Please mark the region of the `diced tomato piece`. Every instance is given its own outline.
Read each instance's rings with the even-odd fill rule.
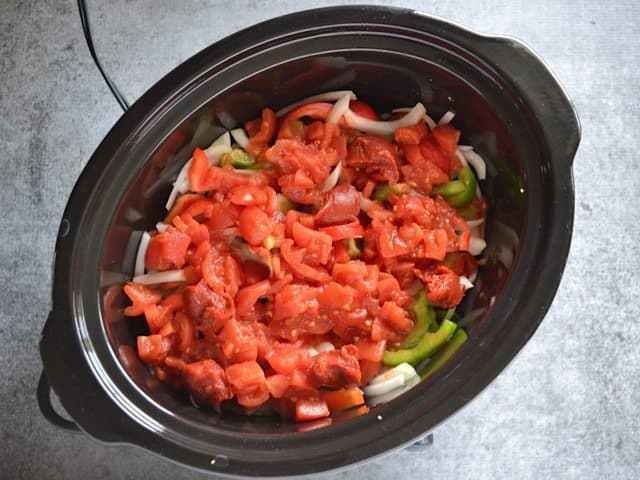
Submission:
[[[240,215],[239,220],[239,225],[240,233],[247,242],[252,245],[259,245],[267,236],[270,233],[271,227],[268,215],[257,207],[250,206],[244,209]]]
[[[386,346],[386,340],[374,341],[367,339],[360,341],[355,344],[358,350],[358,352],[356,356],[358,360],[362,361],[363,360],[374,362],[381,362]]]
[[[222,351],[232,363],[250,361],[255,361],[258,357],[258,346],[255,340],[255,332],[250,323],[246,322],[242,322],[234,319],[230,319],[224,325],[219,335],[219,339],[223,341]]]
[[[351,222],[346,224],[319,228],[319,231],[328,235],[329,235],[333,242],[347,239],[358,238],[363,238],[364,230],[358,219]]]
[[[161,301],[162,297],[161,293],[151,287],[142,284],[134,283],[127,283],[124,288],[124,292],[129,298],[133,304],[124,309],[124,314],[127,316],[137,316],[143,314],[145,309],[149,305],[154,305]]]
[[[395,130],[394,135],[395,140],[398,144],[407,145],[418,145],[424,139],[429,136],[429,131],[424,121],[420,120],[416,125],[406,127],[402,127]]]
[[[225,371],[227,379],[233,392],[236,396],[237,402],[241,405],[250,408],[258,407],[267,401],[270,395],[263,370],[257,362],[253,361],[246,361],[241,363],[237,363],[228,367]]]
[[[171,309],[164,306],[153,304],[149,304],[144,309],[144,314],[147,325],[152,334],[159,333],[162,328],[166,324],[172,319],[173,315]]]
[[[165,218],[163,223],[171,224],[174,217],[181,214],[190,204],[194,202],[203,198],[202,194],[186,193],[177,197],[172,208]]]
[[[449,125],[442,126],[438,126],[432,131],[433,136],[445,153],[451,156],[455,155],[460,137],[460,131]]]
[[[447,250],[448,238],[446,231],[443,229],[436,229],[425,232],[424,236],[425,258],[441,261],[445,258]]]
[[[384,278],[381,273],[381,277],[377,284],[378,296],[379,300],[383,302],[389,300],[394,300],[400,291],[400,286],[398,280],[392,275],[388,274],[384,274]]]
[[[218,333],[227,320],[233,316],[234,310],[233,299],[223,291],[210,289],[204,281],[200,281],[198,284],[185,288],[183,293],[186,312],[194,322],[198,329],[207,335]]]
[[[157,334],[153,334],[148,336],[137,336],[137,343],[138,355],[143,362],[150,364],[157,364],[163,361],[166,356],[170,353],[173,347],[173,338],[169,336],[164,336]]]
[[[428,162],[430,162],[439,168],[448,176],[451,171],[451,162],[452,154],[444,152],[440,145],[434,139],[427,139],[421,143],[419,147],[422,157]]]
[[[331,251],[332,243],[332,238],[327,234],[305,227],[301,223],[297,222],[293,224],[292,231],[294,241],[299,246],[305,248],[307,256],[311,258],[319,264],[323,265],[327,263]]]
[[[184,368],[183,373],[188,387],[196,402],[213,406],[218,407],[221,402],[225,400],[231,399],[233,395],[226,378],[225,372],[222,367],[213,360],[209,359],[187,364]]]
[[[283,398],[290,384],[289,376],[281,374],[276,374],[266,377],[266,382],[268,390],[272,397],[278,399]]]
[[[313,360],[313,362],[308,371],[309,380],[313,386],[320,387],[339,388],[351,385],[359,385],[361,378],[360,368],[356,356],[358,352],[357,348],[352,345],[343,347],[339,350],[335,350],[319,353]]]
[[[213,232],[220,232],[229,227],[235,226],[238,218],[242,210],[241,207],[231,204],[215,203],[212,208],[211,218],[207,221],[207,227]]]
[[[451,252],[447,254],[444,260],[444,265],[456,274],[460,276],[465,275],[463,276],[471,277],[477,270],[477,261],[471,254],[465,251],[458,251],[454,252]]]
[[[321,283],[325,283],[330,280],[330,276],[323,270],[319,268],[315,268],[303,263],[303,259],[304,251],[294,249],[292,240],[286,240],[282,242],[281,249],[281,257],[296,275],[304,279]]]
[[[392,185],[398,182],[399,177],[398,164],[399,151],[396,145],[381,137],[370,135],[364,135],[356,138],[348,147],[347,166],[364,169],[369,177],[374,180],[385,181]]]
[[[149,242],[145,256],[145,265],[150,269],[158,270],[162,271],[174,268],[181,268],[185,263],[187,250],[191,240],[189,236],[170,226],[166,231],[151,238]]]
[[[332,275],[337,282],[357,288],[361,287],[361,283],[367,275],[367,265],[362,260],[354,260],[340,264],[334,264],[332,271]]]
[[[239,290],[237,300],[236,313],[239,317],[243,317],[248,314],[260,297],[267,295],[269,293],[271,285],[269,280],[264,280],[251,285],[250,285]]]
[[[457,306],[462,299],[464,292],[459,280],[459,276],[445,266],[437,266],[434,270],[425,272],[416,269],[416,275],[420,277],[425,284],[427,291],[427,299],[431,304],[441,308],[452,308]]]
[[[248,122],[244,125],[250,135],[247,150],[251,155],[258,157],[263,152],[266,147],[273,139],[276,133],[277,125],[277,119],[275,113],[269,108],[262,109],[261,119],[252,122]]]
[[[300,422],[314,420],[327,417],[331,414],[327,405],[323,400],[315,399],[306,399],[304,400],[298,400],[295,405],[295,415],[296,421]]]
[[[235,296],[244,280],[244,276],[242,268],[236,259],[230,255],[226,255],[223,261],[224,275],[225,287],[230,296]]]
[[[192,192],[202,192],[208,190],[208,184],[209,162],[206,154],[202,149],[195,147],[190,165],[188,171],[189,187]]]
[[[270,365],[277,373],[284,374],[290,374],[295,370],[305,371],[311,363],[312,359],[307,348],[298,346],[291,344],[282,344],[271,351],[265,356]]]
[[[342,285],[336,282],[331,282],[323,286],[321,293],[317,297],[322,309],[329,310],[343,309],[344,310],[350,310],[354,302],[356,292],[353,287]]]
[[[338,412],[360,405],[364,404],[364,396],[362,390],[356,387],[353,388],[328,391],[320,391],[320,399],[324,401],[331,412]]]
[[[378,375],[381,368],[381,361],[375,362],[364,360],[359,361],[361,372],[361,385],[367,385],[371,379]]]
[[[380,312],[380,318],[392,328],[401,335],[409,333],[413,327],[413,323],[409,318],[406,311],[394,302],[390,301],[385,301]]]
[[[373,121],[378,121],[380,118],[373,108],[365,102],[358,100],[351,100],[349,103],[349,109],[357,115]]]
[[[252,185],[239,185],[232,188],[229,193],[229,198],[232,204],[243,206],[257,206],[266,205],[268,198],[267,193],[263,187],[254,186]]]
[[[192,320],[188,316],[181,312],[177,312],[174,318],[173,323],[179,339],[178,347],[181,352],[186,351],[191,346],[195,339],[195,329]]]

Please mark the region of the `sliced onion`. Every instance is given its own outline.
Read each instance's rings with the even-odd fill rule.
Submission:
[[[211,147],[223,145],[231,149],[231,140],[229,131],[226,131],[218,137],[210,146]]]
[[[422,103],[417,103],[406,115],[399,119],[392,121],[374,121],[358,115],[349,109],[344,115],[347,123],[350,127],[355,128],[363,132],[381,135],[392,135],[398,127],[399,128],[414,125],[422,119],[426,113],[426,109]]]
[[[249,139],[246,133],[243,128],[238,128],[230,131],[231,135],[235,141],[241,148],[246,149],[249,143]]]
[[[485,219],[484,218],[480,218],[478,219],[470,220],[466,220],[467,223],[470,228],[475,228],[479,226],[484,223]]]
[[[478,154],[472,150],[466,150],[468,151],[463,151],[463,155],[468,162],[474,169],[478,178],[478,179],[482,180],[486,179],[486,164],[483,158]]]
[[[402,375],[406,381],[407,381],[414,377],[419,376],[411,364],[405,363],[401,363],[395,367],[390,369],[383,373],[378,375],[372,379],[370,381],[368,385],[374,385],[380,383],[389,379],[397,375]]]
[[[314,95],[293,103],[279,110],[276,114],[277,117],[280,117],[297,107],[311,102],[329,102],[338,100],[348,94],[350,100],[354,100],[357,98],[354,92],[350,90],[340,90],[338,91],[332,91]]]
[[[173,282],[182,282],[186,281],[186,276],[184,270],[180,269],[181,270],[171,270],[159,272],[148,273],[143,275],[135,276],[132,281],[135,283],[148,284],[157,284]]]
[[[485,240],[479,237],[471,236],[469,243],[469,253],[474,256],[480,255],[487,245]]]
[[[505,267],[510,268],[513,262],[514,258],[514,254],[512,250],[505,246],[499,246],[497,253],[497,257],[499,260]]]
[[[461,152],[465,152],[468,151],[473,150],[473,146],[469,145],[458,145],[458,147],[457,147]]]
[[[436,127],[437,125],[435,121],[429,115],[425,113],[424,118],[424,120],[427,124],[430,130],[433,131]]]
[[[326,192],[334,188],[337,184],[342,173],[343,169],[342,162],[338,162],[338,163],[333,170],[326,179],[321,189],[321,192]]]
[[[313,347],[307,347],[307,350],[310,356],[313,357],[317,356],[319,353],[317,349]]]
[[[411,107],[399,107],[401,108],[396,108],[392,110],[392,113],[404,113],[408,112],[413,108]]]
[[[315,348],[318,352],[324,352],[334,350],[335,348],[333,344],[325,341],[317,345]]]
[[[344,114],[349,108],[349,103],[351,99],[350,94],[346,94],[337,100],[329,114],[327,118],[327,124],[337,124]]]
[[[463,275],[459,277],[459,279],[460,285],[466,290],[473,288],[474,284],[469,280],[469,278]]]
[[[374,384],[370,384],[363,388],[363,391],[367,397],[373,397],[385,394],[397,388],[405,385],[405,380],[404,376],[400,373],[396,373],[395,375],[383,381]]]
[[[168,229],[169,225],[163,222],[157,222],[156,225],[156,230],[160,233],[162,233]]]
[[[463,166],[464,167],[468,166],[468,163],[463,153],[458,149],[456,149],[456,153],[455,151],[456,156],[460,161]]]
[[[438,126],[442,126],[447,125],[452,121],[455,116],[455,112],[451,110],[449,110],[443,115],[437,123]]]
[[[151,237],[148,232],[144,231],[142,235],[138,248],[135,264],[134,271],[134,276],[140,276],[144,274],[145,270],[145,265],[144,261],[147,248]]]
[[[403,387],[395,389],[387,393],[378,396],[370,397],[367,400],[368,406],[373,407],[379,404],[386,403],[401,395],[406,392],[412,388],[420,382],[420,378],[421,377],[417,376],[406,382],[406,383]]]
[[[455,308],[452,308],[447,310],[444,317],[443,316],[443,321],[446,320],[451,320],[451,319],[455,313]]]

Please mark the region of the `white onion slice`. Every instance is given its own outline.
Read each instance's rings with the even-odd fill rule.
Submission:
[[[399,107],[401,108],[396,108],[392,110],[392,113],[404,113],[408,112],[413,108],[411,107]]]
[[[179,270],[171,270],[159,272],[155,272],[137,276],[134,277],[132,281],[135,283],[148,284],[156,284],[174,282],[182,282],[186,281],[185,271],[181,269]]]
[[[513,262],[514,258],[514,254],[512,250],[504,246],[500,246],[497,252],[497,256],[499,260],[505,267],[510,268]]]
[[[151,237],[148,232],[144,231],[142,235],[138,248],[135,264],[134,271],[134,276],[139,276],[144,274],[145,270],[145,263],[144,263],[146,251]]]
[[[342,173],[343,169],[342,162],[339,162],[328,176],[325,181],[321,189],[321,192],[326,192],[334,188],[337,184]]]
[[[461,152],[465,152],[468,151],[473,150],[473,146],[469,145],[458,145],[458,147],[457,147]]]
[[[471,236],[469,244],[469,253],[474,256],[480,255],[487,245],[485,240],[479,237]]]
[[[457,157],[460,161],[463,167],[469,166],[468,165],[468,163],[463,153],[458,149],[457,148],[455,153]]]
[[[327,124],[337,124],[344,114],[349,108],[349,103],[351,99],[349,94],[345,94],[335,103],[332,109],[327,118]]]
[[[426,109],[422,103],[417,103],[406,115],[399,119],[392,121],[374,121],[360,116],[349,110],[344,114],[346,122],[350,127],[355,128],[363,132],[381,135],[392,135],[398,127],[399,128],[414,125],[422,119],[426,113]]]
[[[438,126],[442,126],[447,125],[452,121],[455,116],[455,112],[451,110],[449,110],[443,115],[437,123]]]
[[[318,350],[313,347],[307,347],[307,350],[310,356],[313,357],[317,356],[319,354]]]
[[[420,382],[420,378],[421,377],[417,376],[406,382],[406,383],[403,387],[395,389],[385,394],[373,397],[369,397],[367,400],[367,404],[371,407],[373,407],[379,404],[386,403],[392,400],[402,394],[406,392],[412,388]]]
[[[406,382],[407,381],[414,377],[419,376],[411,364],[405,363],[401,363],[395,367],[384,372],[371,379],[368,385],[372,385],[380,383],[389,379],[399,374],[403,376]]]
[[[168,229],[169,225],[163,222],[157,222],[156,225],[156,229],[159,233],[163,233],[164,232]]]
[[[401,373],[397,373],[397,374],[383,381],[374,384],[370,384],[363,388],[363,391],[367,397],[373,397],[385,394],[397,388],[405,385],[405,378]]]
[[[328,342],[324,341],[326,342],[322,342],[315,347],[315,348],[318,352],[322,352],[331,351],[335,349],[334,345],[332,343]]]
[[[455,313],[455,308],[450,308],[452,309],[448,309],[443,318],[443,322],[445,320],[451,320],[451,319]]]
[[[293,103],[281,109],[276,112],[276,117],[281,117],[298,106],[313,102],[329,102],[338,100],[348,94],[350,100],[354,100],[357,98],[354,92],[350,90],[340,90],[338,91],[332,91],[314,95]]]
[[[459,279],[460,285],[466,290],[473,288],[474,284],[471,282],[469,278],[463,275],[459,277]]]
[[[478,179],[482,180],[486,179],[486,163],[482,157],[472,150],[463,151],[463,155],[468,162],[474,169],[478,178]]]
[[[231,145],[230,132],[226,131],[218,137],[210,146],[209,148],[216,146],[224,145],[230,149],[231,149]]]
[[[425,113],[424,118],[424,120],[427,124],[430,130],[433,131],[436,127],[437,125],[435,121],[429,115]]]
[[[231,135],[235,141],[241,148],[246,149],[249,143],[249,139],[246,133],[243,128],[238,128],[230,131]]]
[[[485,219],[484,218],[480,218],[478,219],[470,220],[466,220],[467,223],[470,228],[475,228],[479,226],[484,223]]]

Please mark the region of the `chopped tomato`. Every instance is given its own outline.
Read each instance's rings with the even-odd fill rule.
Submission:
[[[145,265],[150,269],[162,271],[174,268],[180,268],[185,264],[187,249],[191,240],[188,235],[170,226],[166,231],[151,238],[149,242],[145,256]]]
[[[310,383],[317,387],[339,388],[346,385],[357,385],[360,383],[361,375],[359,364],[356,356],[358,352],[357,348],[352,345],[338,350],[333,350],[319,353],[313,360],[308,372]]]
[[[398,164],[399,151],[398,147],[394,144],[381,137],[370,135],[364,135],[356,138],[348,147],[347,165],[351,167],[365,170],[369,178],[380,181],[385,181],[392,185],[398,182],[399,177]]]
[[[305,371],[311,363],[312,359],[307,348],[289,344],[282,344],[272,350],[267,354],[266,358],[273,370],[280,374],[291,374],[295,370]]]
[[[457,149],[460,136],[460,131],[449,125],[445,125],[443,126],[437,126],[432,133],[434,138],[445,153],[451,156],[455,155]]]
[[[339,185],[325,194],[323,204],[314,217],[316,222],[320,226],[324,226],[342,224],[354,220],[360,212],[360,193],[351,185]]]
[[[133,304],[125,308],[124,313],[127,316],[137,316],[143,314],[145,309],[149,305],[154,305],[161,301],[162,297],[161,293],[152,288],[142,284],[132,283],[127,283],[124,288],[124,291]]]
[[[266,402],[269,398],[269,392],[263,370],[257,362],[253,361],[247,361],[228,366],[225,373],[232,390],[236,397],[238,403],[243,406],[250,408],[257,407]]]
[[[247,242],[252,245],[259,245],[267,236],[271,229],[269,218],[266,213],[254,206],[251,206],[244,209],[240,215],[238,224],[240,233]]]
[[[241,289],[238,293],[236,312],[239,317],[242,317],[249,313],[249,312],[259,298],[268,294],[271,286],[269,280],[264,280],[248,286]]]
[[[143,362],[150,364],[158,364],[169,354],[173,347],[173,338],[156,334],[146,336],[138,336],[137,343],[138,355]]]
[[[438,266],[435,270],[425,272],[420,270],[416,270],[416,274],[424,282],[427,289],[427,299],[431,304],[441,308],[452,308],[458,305],[462,298],[464,291],[460,283],[459,276],[445,266]]]
[[[355,344],[358,350],[358,352],[356,356],[358,360],[364,360],[374,362],[380,362],[384,353],[386,346],[386,340],[374,341],[366,339],[360,341]]]
[[[209,359],[187,364],[184,368],[183,373],[188,387],[192,393],[196,402],[213,406],[218,407],[221,402],[225,400],[231,399],[233,395],[226,378],[225,372],[221,366],[211,359]]]
[[[327,405],[328,409],[332,412],[342,411],[356,406],[364,404],[364,396],[362,391],[359,388],[355,387],[354,388],[325,391],[320,391],[320,397]]]
[[[193,153],[191,163],[188,170],[189,188],[194,192],[202,192],[208,190],[208,184],[209,162],[206,153],[201,149],[196,147]]]

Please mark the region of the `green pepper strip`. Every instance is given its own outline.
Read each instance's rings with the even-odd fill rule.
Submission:
[[[243,169],[247,169],[253,167],[255,163],[254,159],[247,153],[243,150],[239,149],[233,149],[232,151],[224,154],[221,158],[221,164],[226,165],[231,164],[235,168]]]
[[[448,343],[431,358],[425,368],[420,374],[421,378],[424,379],[432,374],[449,360],[467,339],[467,336],[463,329],[458,329],[451,338]]]
[[[288,199],[288,198],[281,194],[277,194],[276,198],[277,206],[278,211],[284,214],[285,214],[289,211],[295,209],[295,204]]]
[[[454,208],[461,207],[469,203],[474,198],[476,189],[476,179],[474,174],[468,166],[466,166],[459,172],[457,180],[453,180],[444,184],[434,187],[433,193],[443,196],[448,203]]]
[[[395,366],[401,363],[408,363],[414,365],[433,354],[437,349],[447,342],[458,326],[449,320],[444,320],[436,332],[425,334],[414,348],[394,351],[386,351],[383,356],[383,364],[390,366]]]
[[[384,202],[388,201],[388,197],[392,194],[397,195],[401,195],[407,192],[408,188],[407,184],[402,183],[398,183],[398,184],[391,186],[385,184],[381,184],[376,187],[372,195],[372,199]]]
[[[431,308],[430,308],[427,300],[425,291],[423,289],[419,294],[411,309],[415,316],[415,324],[413,329],[407,336],[400,345],[400,349],[410,349],[416,346],[427,332],[437,330],[438,325],[436,319],[436,312]]]

